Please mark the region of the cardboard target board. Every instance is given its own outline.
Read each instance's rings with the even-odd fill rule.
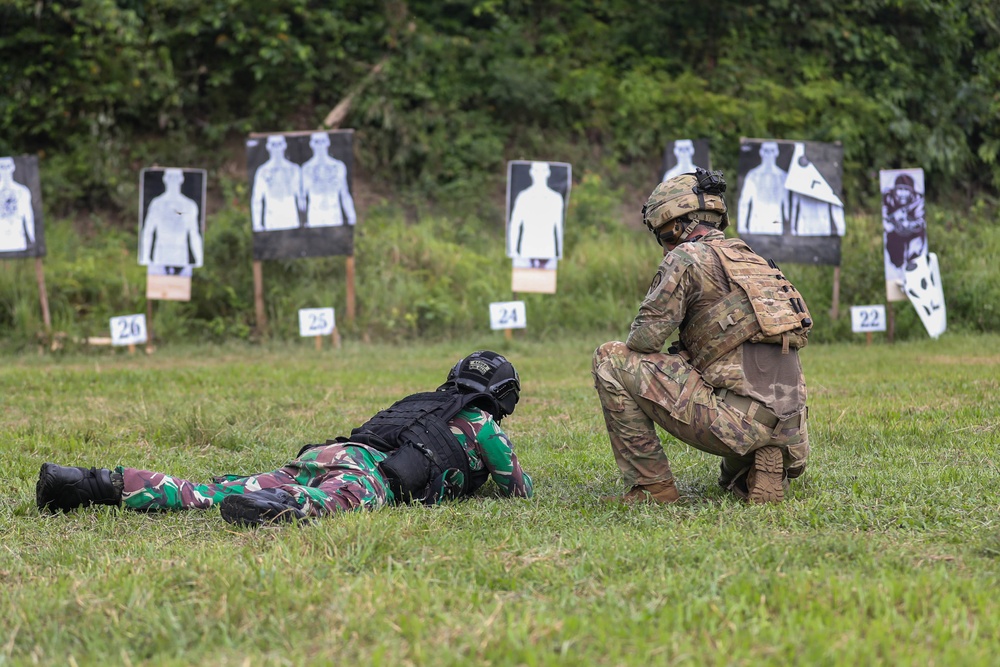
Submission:
[[[140,177],[140,194],[138,262],[147,267],[147,299],[190,301],[192,269],[203,266],[207,171],[199,169],[154,167],[142,170]]]
[[[923,169],[918,168],[912,169],[881,170],[879,176],[882,205],[884,260],[887,300],[892,301],[904,301],[907,297],[902,288],[907,265],[928,253],[928,246],[925,213],[925,182]]]
[[[0,259],[43,257],[46,253],[42,216],[41,190],[37,156],[0,156]]]
[[[156,167],[141,170],[140,179],[140,205],[138,257],[141,265],[160,265],[177,268],[203,266],[204,256],[205,200],[206,195],[207,172],[202,169],[165,168]]]
[[[737,232],[759,255],[779,261],[840,266],[841,260],[841,239],[845,232],[845,220],[842,193],[843,148],[839,144],[761,139],[742,139],[738,163],[738,194],[734,211],[732,194],[727,193],[731,220],[735,212]]]
[[[937,255],[933,252],[916,257],[907,263],[904,275],[904,292],[916,310],[930,337],[936,339],[946,330],[947,322],[943,289]]]
[[[555,293],[556,269],[564,250],[564,222],[572,181],[571,164],[561,162],[519,161],[508,162],[507,195],[507,255],[512,258],[512,291],[517,292]]]
[[[286,259],[333,255],[353,255],[353,232],[357,219],[352,190],[353,164],[353,130],[294,132],[254,135],[246,140],[248,173],[251,197],[251,221],[253,232],[253,259],[258,260]]]

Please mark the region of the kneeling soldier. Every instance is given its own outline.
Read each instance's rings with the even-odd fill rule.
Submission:
[[[809,449],[806,422],[806,388],[797,350],[805,345],[812,322],[801,295],[772,261],[759,257],[741,239],[726,239],[722,231],[729,225],[724,195],[726,185],[720,172],[699,171],[678,176],[657,185],[643,208],[643,221],[662,247],[664,256],[625,342],[608,342],[596,349],[592,368],[615,458],[625,480],[626,494],[614,500],[669,503],[680,499],[671,470],[653,423],[695,448],[722,457],[719,484],[750,502],[780,502],[788,480],[804,472]],[[676,330],[680,340],[663,353],[662,348]]]

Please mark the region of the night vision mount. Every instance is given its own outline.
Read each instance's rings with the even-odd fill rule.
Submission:
[[[723,195],[727,188],[723,172],[718,170],[709,171],[699,167],[695,171],[695,175],[698,183],[694,189],[695,194]]]

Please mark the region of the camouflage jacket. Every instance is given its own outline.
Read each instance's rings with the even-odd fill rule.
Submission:
[[[708,244],[726,239],[721,231],[713,230],[697,241],[684,243],[665,255],[634,320],[626,344],[633,351],[650,354],[660,352],[670,337],[688,321],[731,291],[731,286],[720,261]],[[783,354],[779,345],[744,343],[722,356],[705,368],[702,375],[706,382],[715,388],[724,388],[762,402],[782,417],[794,414],[804,408],[806,399],[805,383],[797,351],[793,349]]]

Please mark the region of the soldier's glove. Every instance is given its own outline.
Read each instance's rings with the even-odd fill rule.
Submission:
[[[685,361],[690,361],[691,355],[685,348],[681,341],[674,341],[667,349],[668,354],[679,356]]]

